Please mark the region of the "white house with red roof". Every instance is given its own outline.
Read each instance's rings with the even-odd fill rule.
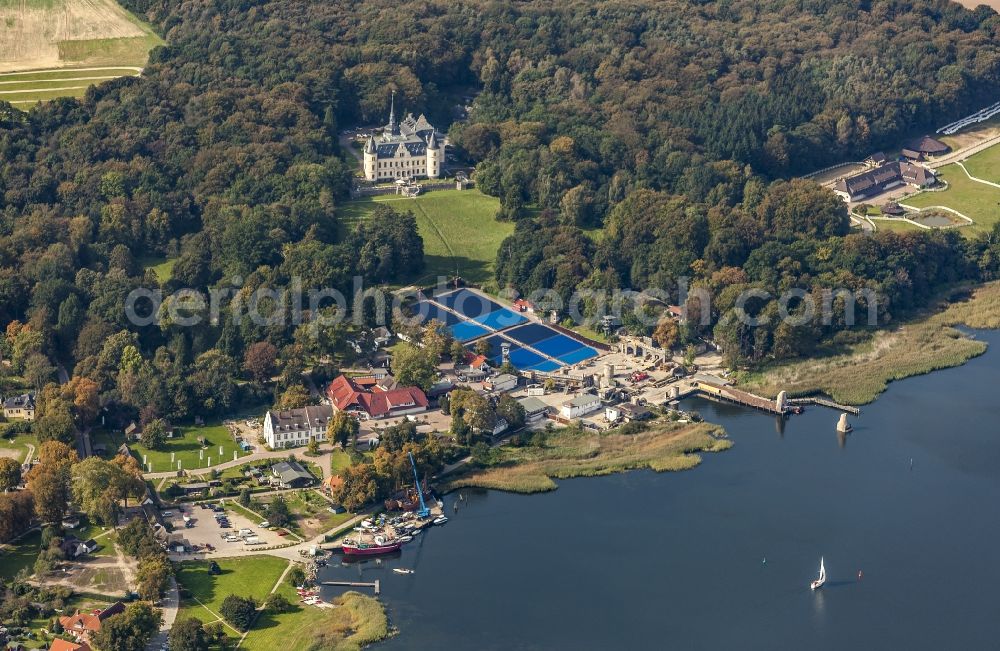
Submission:
[[[376,419],[395,417],[427,411],[428,400],[424,392],[416,386],[400,387],[390,375],[378,379],[371,377],[350,378],[342,374],[333,380],[327,388],[327,396],[335,410],[348,412],[363,418]]]

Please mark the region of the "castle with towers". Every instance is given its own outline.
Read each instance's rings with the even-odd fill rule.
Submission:
[[[393,93],[390,105],[389,121],[378,138],[370,135],[362,153],[366,180],[375,181],[422,178],[439,178],[444,163],[446,143],[422,114],[415,119],[411,113],[397,123],[395,118]]]

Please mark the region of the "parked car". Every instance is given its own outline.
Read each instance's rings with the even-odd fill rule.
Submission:
[[[270,521],[265,520],[261,522],[259,526],[263,528],[268,528],[271,526],[269,522]]]

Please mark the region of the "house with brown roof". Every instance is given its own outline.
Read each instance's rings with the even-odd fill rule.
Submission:
[[[100,630],[103,621],[114,615],[124,612],[126,606],[120,601],[103,610],[95,610],[88,613],[78,612],[71,616],[60,617],[59,621],[65,631],[73,636],[78,642],[89,640],[90,635]]]
[[[950,147],[944,143],[927,135],[910,141],[905,144],[901,151],[903,156],[912,160],[923,160],[929,156],[939,156],[950,151]]]
[[[366,377],[352,378],[342,375],[333,380],[327,388],[327,396],[335,410],[347,412],[363,418],[376,419],[394,417],[426,411],[428,407],[428,398],[421,389],[415,386],[401,387],[390,374],[380,379]]]
[[[893,161],[853,176],[839,179],[834,186],[835,193],[846,201],[851,202],[863,200],[876,196],[896,187],[907,185],[917,188],[922,188],[934,185],[937,181],[934,172],[923,166],[904,161]]]

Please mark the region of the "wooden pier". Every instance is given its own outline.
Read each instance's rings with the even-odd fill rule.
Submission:
[[[860,409],[856,407],[840,404],[828,399],[817,397],[810,397],[806,398],[789,399],[787,403],[794,405],[808,405],[813,404],[823,406],[842,411],[856,416],[860,414]]]
[[[373,582],[361,582],[339,581],[322,581],[320,585],[347,587],[360,587],[373,588],[375,596],[380,594],[380,580],[377,579]]]
[[[776,400],[771,400],[728,386],[698,381],[695,385],[695,390],[702,396],[753,408],[777,415],[783,414],[787,411],[781,408]]]

